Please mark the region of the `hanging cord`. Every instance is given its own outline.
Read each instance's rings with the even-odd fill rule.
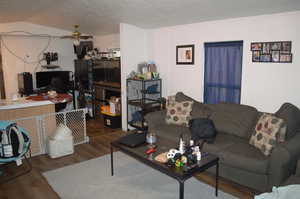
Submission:
[[[47,50],[50,45],[52,37],[51,35],[45,34],[34,34],[29,32],[23,31],[12,31],[10,32],[0,32],[0,39],[1,43],[2,43],[4,48],[11,54],[23,62],[23,63],[28,64],[37,64],[37,65],[34,70],[35,71],[40,66],[40,62],[44,59],[39,57]],[[36,61],[29,62],[23,58],[19,56],[10,49],[9,48],[4,41],[3,36],[1,36],[2,35],[11,34],[11,36],[17,36],[19,35],[14,35],[14,33],[23,33],[27,34],[31,36],[43,37],[47,37],[48,39],[46,46],[42,49],[40,53],[38,54],[37,59]],[[25,34],[24,36],[26,36]]]

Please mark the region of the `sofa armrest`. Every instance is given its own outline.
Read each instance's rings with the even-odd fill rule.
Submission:
[[[156,112],[151,112],[145,115],[145,117],[144,117],[147,122],[149,127],[163,125],[161,124],[165,124],[166,110],[164,109],[165,110],[155,111]]]
[[[300,156],[300,132],[297,133],[297,134],[286,141],[287,142],[282,143],[282,146],[287,149],[290,153],[292,157],[292,159],[297,161]]]
[[[278,186],[282,183],[291,175],[295,173],[295,172],[297,161],[300,155],[300,132],[293,137],[285,142],[277,145],[273,150],[271,154],[270,161],[270,175],[269,182],[270,186],[274,186],[272,185]]]

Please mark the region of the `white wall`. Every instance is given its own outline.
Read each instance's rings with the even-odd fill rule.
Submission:
[[[106,52],[109,50],[107,49],[116,48],[120,48],[120,34],[111,34],[107,35],[98,35],[94,36],[93,43],[94,41],[94,47],[99,49],[102,52]]]
[[[242,82],[242,88],[241,103],[255,106],[260,110],[270,112],[276,111],[283,102],[290,102],[300,107],[300,95],[297,94],[300,89],[299,79],[300,71],[300,57],[296,55],[300,50],[300,39],[299,35],[300,29],[300,12],[292,12],[278,14],[239,18],[215,21],[161,28],[149,31],[151,37],[149,50],[151,59],[155,61],[161,73],[163,81],[163,96],[175,94],[178,91],[182,91],[191,96],[202,101],[203,95],[204,52],[204,42],[210,42],[240,40],[244,40]],[[252,54],[250,50],[250,42],[256,42],[281,41],[292,41],[293,64],[279,63],[252,63]],[[185,44],[195,44],[195,65],[176,65],[176,45],[183,45]]]
[[[127,107],[126,94],[126,79],[128,75],[132,70],[136,71],[137,67],[137,64],[149,60],[149,53],[148,49],[150,49],[149,44],[149,35],[147,30],[131,25],[122,23],[120,26],[120,44],[122,56],[121,57],[121,86],[122,94],[121,92],[122,104],[122,126],[123,130],[127,130],[127,116],[126,112]]]
[[[3,40],[6,45],[13,53],[29,62],[33,62],[37,60],[38,54],[44,49],[48,42],[48,38],[44,37],[11,36],[2,36]],[[23,72],[29,72],[33,73],[37,65],[36,63],[32,64],[27,64],[17,58],[9,52],[2,43],[1,47],[3,63],[4,76],[6,95],[7,98],[11,98],[13,94],[18,92],[17,74]],[[72,41],[67,39],[61,39],[57,37],[52,38],[49,46],[46,51],[54,52],[58,52],[58,57],[59,57],[57,64],[61,66],[61,70],[69,70],[74,71],[74,58],[75,58]],[[48,34],[52,36],[60,36],[70,34],[70,32],[53,28],[42,26],[24,22],[19,22],[17,23],[12,23],[0,24],[0,32],[20,31],[24,31],[36,34]],[[39,66],[36,71],[40,71],[41,69]],[[44,62],[41,63],[45,64]]]

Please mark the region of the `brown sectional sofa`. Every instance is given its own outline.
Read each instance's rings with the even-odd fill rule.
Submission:
[[[235,182],[260,191],[264,191],[268,190],[273,186],[277,186],[283,183],[289,177],[295,173],[297,161],[300,154],[300,110],[296,107],[288,103],[285,104],[274,114],[286,121],[287,125],[287,140],[283,143],[277,144],[270,156],[266,156],[253,146],[249,144],[249,139],[255,128],[256,123],[262,113],[258,112],[256,108],[250,106],[224,103],[216,104],[202,104],[180,92],[176,94],[176,101],[194,101],[193,109],[191,114],[192,118],[198,118],[210,116],[214,123],[218,132],[215,142],[212,144],[205,144],[203,150],[214,154],[220,156],[220,175]],[[145,118],[148,123],[149,131],[152,131],[163,137],[177,141],[181,133],[190,135],[189,128],[176,125],[170,125],[165,123],[166,110],[148,113]],[[210,172],[214,172],[213,168]]]

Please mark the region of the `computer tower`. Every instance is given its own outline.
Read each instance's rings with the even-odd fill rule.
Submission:
[[[18,86],[19,92],[22,96],[25,95],[27,96],[33,93],[33,82],[31,73],[27,72],[22,72],[24,73],[19,73],[18,76]]]

